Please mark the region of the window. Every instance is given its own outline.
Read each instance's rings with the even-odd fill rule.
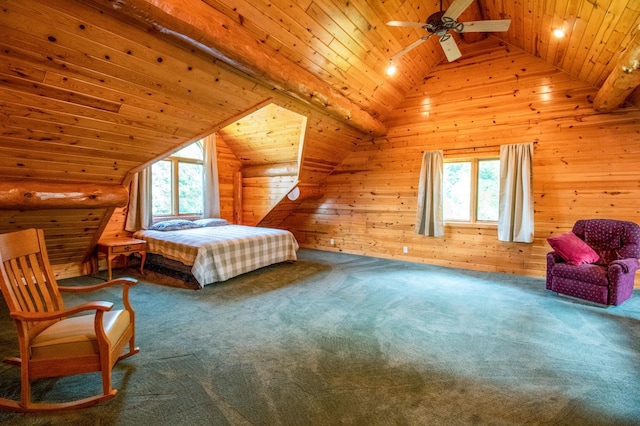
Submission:
[[[203,209],[203,154],[201,142],[197,142],[186,147],[166,158],[152,165],[152,213],[154,217],[181,216],[201,216]]]
[[[466,159],[445,160],[444,166],[443,187],[444,192],[443,201],[443,215],[445,221],[468,222],[497,222],[499,211],[500,163],[499,158],[473,158]]]

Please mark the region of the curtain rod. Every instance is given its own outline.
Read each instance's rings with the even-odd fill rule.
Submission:
[[[477,147],[473,147],[453,148],[445,149],[441,150],[444,152],[448,151],[469,150],[473,150],[473,151],[482,149],[497,148],[501,147],[503,145],[508,145],[506,144],[500,144],[496,145],[489,145]],[[538,141],[532,141],[533,145],[537,145]],[[424,150],[420,152],[424,153]]]

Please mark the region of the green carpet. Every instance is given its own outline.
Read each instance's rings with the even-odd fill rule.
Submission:
[[[137,315],[137,339],[141,352],[115,366],[113,384],[120,391],[115,399],[93,408],[51,415],[0,413],[0,423],[20,425],[488,425],[640,425],[640,293],[621,306],[604,309],[547,293],[542,279],[475,272],[311,250],[300,250],[297,263],[276,265],[197,290],[178,288],[168,280],[163,286],[142,281],[130,293]],[[99,391],[99,376],[92,374],[69,378],[41,380],[34,384],[34,397],[55,400],[84,396]],[[14,327],[3,305],[0,309],[0,356],[17,355]],[[19,370],[3,364],[0,368],[0,397],[18,397]],[[110,289],[99,294],[101,299],[116,301],[119,290]],[[100,281],[95,278],[64,280],[64,284]],[[66,298],[68,306],[81,301]],[[160,277],[149,273],[147,280]]]

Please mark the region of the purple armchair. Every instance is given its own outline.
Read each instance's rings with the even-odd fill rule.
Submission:
[[[618,305],[631,297],[633,291],[635,274],[640,267],[640,225],[631,222],[607,219],[591,219],[589,220],[578,220],[573,227],[572,232],[591,247],[600,257],[597,262],[574,265],[567,263],[554,251],[547,253],[547,269],[546,288],[554,292],[604,305]]]

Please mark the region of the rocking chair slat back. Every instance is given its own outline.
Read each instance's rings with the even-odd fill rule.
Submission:
[[[64,305],[61,295],[57,289],[57,284],[48,264],[46,252],[38,243],[34,244],[33,241],[38,241],[36,229],[31,229],[20,232],[0,235],[0,245],[11,248],[3,253],[2,261],[6,275],[2,287],[2,291],[11,312],[21,311],[34,313],[41,312],[51,312],[63,309]],[[59,320],[54,320],[46,324],[40,323],[38,329],[45,327]],[[35,325],[29,322],[25,325],[29,330]]]

